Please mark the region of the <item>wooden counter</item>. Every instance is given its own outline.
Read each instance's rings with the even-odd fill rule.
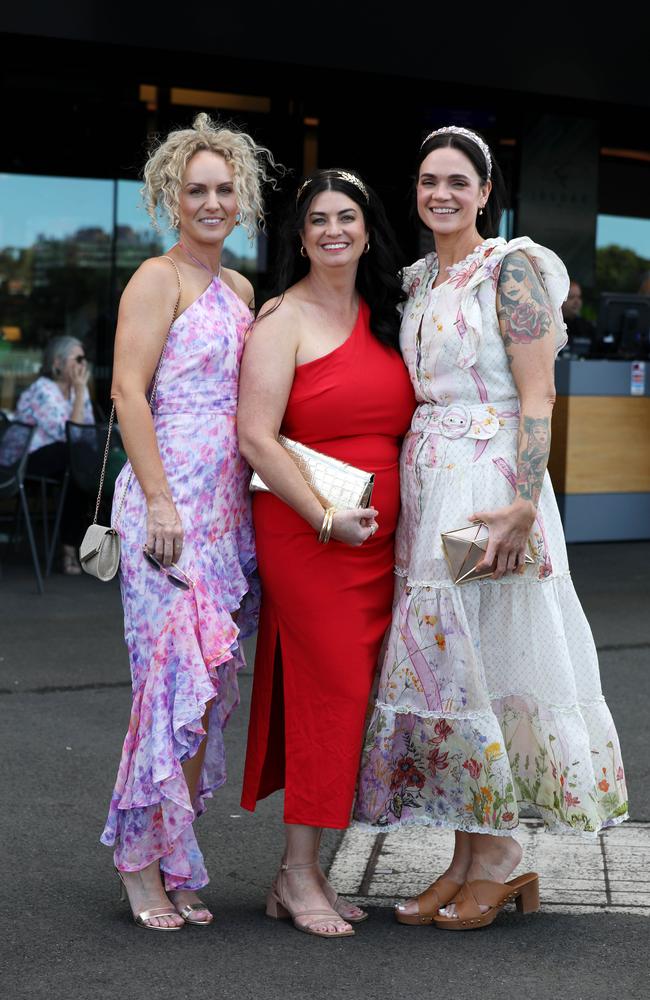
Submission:
[[[556,400],[552,425],[552,442],[549,470],[563,519],[567,541],[590,541],[650,538],[650,363],[646,363],[646,385],[644,395],[630,395],[631,362],[609,361],[559,360],[556,364]]]

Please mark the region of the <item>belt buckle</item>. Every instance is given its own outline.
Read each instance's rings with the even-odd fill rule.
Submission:
[[[460,403],[452,403],[445,407],[444,411],[440,415],[438,422],[438,428],[440,433],[444,436],[450,439],[458,439],[468,434],[472,426],[472,416],[468,408],[464,405]]]

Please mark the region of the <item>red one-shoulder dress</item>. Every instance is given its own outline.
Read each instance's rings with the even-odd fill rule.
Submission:
[[[391,620],[394,559],[394,537],[400,505],[398,453],[415,408],[414,392],[400,353],[380,343],[370,330],[368,306],[362,299],[355,327],[345,343],[326,355],[297,367],[283,422],[282,434],[376,475],[372,504],[378,509],[379,531],[359,548],[334,541],[321,545],[312,527],[284,502],[269,493],[254,494],[253,511],[259,571],[263,590],[242,800],[243,807],[254,811],[257,800],[285,787],[284,822],[340,829],[348,826],[355,789],[366,711],[383,638]]]

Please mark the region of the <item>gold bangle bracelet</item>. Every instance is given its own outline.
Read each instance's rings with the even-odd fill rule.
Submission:
[[[325,510],[321,527],[318,537],[318,541],[323,544],[327,544],[329,542],[331,535],[333,523],[333,517],[336,512],[337,508],[334,507],[330,507]]]
[[[333,527],[333,517],[336,512],[336,508],[333,507],[329,509],[329,514],[327,522],[327,526],[323,543],[327,544],[330,540]]]
[[[331,533],[331,525],[333,514],[333,508],[328,508],[325,512],[319,540],[323,544],[327,544],[329,541]]]
[[[326,509],[323,514],[323,518],[318,536],[318,542],[321,543],[323,542],[324,535],[328,517],[328,509]]]

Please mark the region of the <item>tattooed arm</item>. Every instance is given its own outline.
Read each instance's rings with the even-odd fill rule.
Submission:
[[[520,403],[520,416],[517,457],[517,494],[511,506],[497,511],[474,515],[490,526],[490,542],[483,562],[486,567],[497,559],[497,568],[493,578],[498,579],[507,571],[514,571],[523,564],[528,537],[534,521],[550,452],[551,432],[551,417],[554,400],[555,319],[541,277],[534,262],[522,252],[514,252],[506,257],[502,265],[497,292],[497,311],[501,332]]]
[[[502,266],[497,294],[497,311],[502,335],[520,401],[520,420],[517,463],[517,489],[519,497],[537,507],[550,451],[552,410],[555,398],[554,379],[555,335],[555,322],[547,294],[536,266],[524,253],[517,252],[506,257]]]

